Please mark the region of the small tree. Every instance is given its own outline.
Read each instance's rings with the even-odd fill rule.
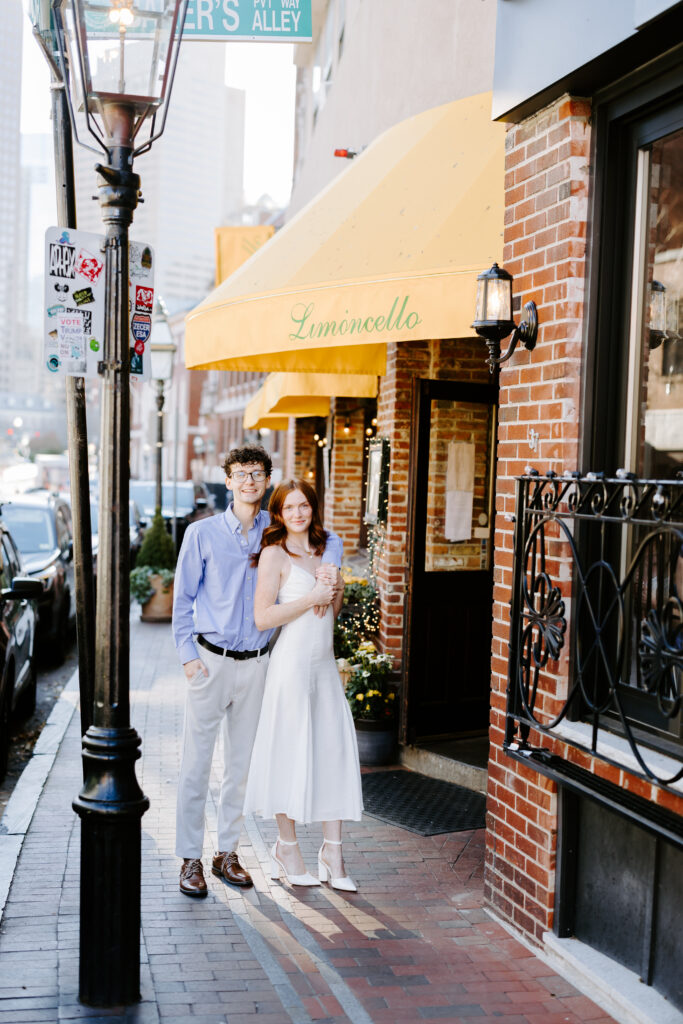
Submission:
[[[159,510],[157,510],[150,528],[146,533],[137,557],[136,566],[130,574],[130,595],[141,604],[145,604],[151,597],[154,591],[150,581],[150,576],[157,575],[161,577],[163,591],[167,592],[173,580],[176,563],[176,555],[174,542],[167,530],[164,520]]]

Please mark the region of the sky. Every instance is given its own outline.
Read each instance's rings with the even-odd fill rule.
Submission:
[[[291,44],[269,43],[226,43],[226,85],[246,90],[245,196],[247,203],[252,203],[265,193],[270,194],[278,205],[286,205],[291,187],[296,69],[292,61],[293,49]],[[23,47],[21,132],[50,132],[50,77],[46,62],[31,34],[29,20],[25,18]],[[182,45],[203,46],[218,45],[210,42],[187,42]],[[156,145],[163,145],[163,138]]]

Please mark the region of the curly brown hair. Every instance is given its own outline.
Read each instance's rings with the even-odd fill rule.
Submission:
[[[288,494],[296,490],[301,491],[312,508],[312,518],[309,530],[309,541],[316,555],[322,555],[325,549],[328,535],[321,522],[317,495],[311,484],[300,478],[293,478],[279,482],[271,496],[268,509],[271,517],[271,524],[264,529],[260,551],[251,557],[253,565],[257,565],[262,551],[268,546],[279,545],[289,554],[295,557],[300,557],[294,552],[290,552],[286,545],[287,529],[282,514],[282,509]]]
[[[253,463],[261,463],[268,477],[270,477],[272,470],[272,462],[270,456],[262,446],[256,445],[249,445],[232,449],[227,456],[222,467],[226,475],[230,477],[233,465],[237,464],[241,465],[245,465]]]

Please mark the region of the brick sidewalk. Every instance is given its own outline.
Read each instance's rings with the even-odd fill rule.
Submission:
[[[144,742],[139,778],[152,806],[143,819],[142,900],[142,1003],[127,1010],[90,1010],[77,1002],[79,827],[70,803],[80,787],[81,771],[78,715],[74,715],[44,789],[22,849],[0,928],[0,1022],[115,1021],[253,1024],[261,1017],[269,1024],[301,1024],[350,1021],[358,1024],[431,1021],[466,1022],[502,1020],[505,1024],[608,1024],[612,1019],[508,935],[482,908],[483,830],[423,838],[367,817],[345,829],[345,859],[361,891],[353,896],[323,887],[311,890],[291,888],[269,879],[267,850],[275,835],[274,823],[249,820],[240,850],[255,880],[254,890],[235,891],[207,872],[210,894],[205,901],[192,901],[178,893],[178,862],[173,854],[175,789],[182,727],[183,678],[172,645],[170,627],[131,621],[132,718]],[[314,868],[320,828],[300,828],[301,847],[309,868]],[[215,828],[216,771],[207,813],[210,830]],[[212,847],[206,846],[204,859],[207,870]]]

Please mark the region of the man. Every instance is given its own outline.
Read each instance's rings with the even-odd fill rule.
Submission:
[[[183,859],[180,875],[180,891],[189,896],[202,897],[208,893],[201,859],[205,826],[204,815],[212,758],[218,727],[222,727],[224,759],[217,828],[218,850],[212,861],[212,872],[235,886],[251,887],[252,879],[239,861],[236,849],[243,819],[242,810],[247,775],[262,699],[268,660],[268,643],[274,631],[259,632],[254,624],[253,609],[257,570],[251,565],[251,555],[259,550],[263,531],[270,517],[260,506],[270,480],[272,465],[268,453],[258,445],[232,449],[225,462],[226,484],[234,499],[223,513],[188,525],[179,555],[174,584],[173,633],[187,682],[183,749],[177,797],[176,854]],[[323,559],[341,567],[342,544],[340,538],[330,534]]]

